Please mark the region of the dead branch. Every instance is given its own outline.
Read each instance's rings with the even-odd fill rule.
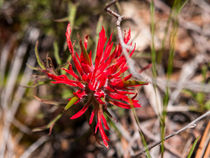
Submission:
[[[209,111],[205,113],[199,117],[188,124],[179,130],[169,135],[164,138],[164,141],[167,140],[172,137],[179,134],[187,129],[191,128],[196,126],[196,123],[203,119],[204,118],[210,115],[210,111]],[[149,145],[148,144],[148,148],[149,150],[153,148],[161,143],[161,140],[153,144]],[[146,150],[145,148],[144,150],[143,150],[139,152],[138,152],[133,156],[131,157],[137,157],[144,153]]]
[[[150,83],[157,83],[158,87],[159,86],[158,82],[155,81],[150,77],[143,73],[137,73],[139,72],[135,70],[135,62],[129,56],[127,49],[131,50],[131,47],[127,46],[124,42],[122,33],[121,24],[122,20],[124,20],[124,17],[114,11],[110,9],[111,6],[117,2],[117,0],[112,0],[111,2],[106,5],[105,10],[108,13],[116,18],[117,18],[116,25],[118,33],[118,37],[121,45],[122,46],[123,54],[125,57],[126,58],[130,73],[136,78],[140,80],[146,81]],[[196,123],[200,121],[202,119],[206,117],[210,114],[210,111],[207,112],[196,119],[179,130],[169,135],[164,138],[164,141],[174,136],[179,134],[189,128],[195,127]],[[161,140],[157,142],[148,146],[148,148],[149,150],[160,144],[163,141]],[[139,152],[138,152],[134,155],[131,157],[137,157],[139,156],[147,150],[145,149]]]
[[[21,158],[28,158],[36,149],[47,141],[49,140],[49,138],[45,136],[43,136],[40,138],[29,147],[20,157]]]
[[[112,1],[106,5],[105,10],[108,13],[116,18],[117,18],[116,25],[118,34],[118,38],[122,47],[122,51],[124,56],[125,56],[128,66],[129,70],[133,77],[137,78],[137,79],[151,83],[155,82],[151,79],[152,78],[148,76],[144,73],[142,72],[140,75],[139,71],[135,70],[135,64],[134,60],[133,60],[130,58],[128,53],[126,49],[131,50],[134,48],[132,47],[131,47],[124,43],[122,32],[121,26],[121,22],[126,18],[123,16],[122,16],[114,11],[112,10],[111,10],[110,6],[111,6],[117,2],[117,0],[114,0]]]

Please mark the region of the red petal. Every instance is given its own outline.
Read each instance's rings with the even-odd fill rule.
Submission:
[[[106,62],[105,61],[110,55],[111,49],[112,51],[113,43],[109,44],[109,42],[106,46],[106,48],[104,52],[104,56],[102,60],[102,62]]]
[[[97,132],[97,130],[99,126],[97,125],[99,124],[98,121],[95,127],[95,135]]]
[[[79,98],[80,98],[80,99],[86,95],[85,91],[81,90],[79,90],[73,93],[73,94]]]
[[[81,66],[76,57],[74,53],[72,53],[72,58],[75,66],[79,74],[82,75],[83,74]],[[76,54],[77,54],[77,53],[76,52]]]
[[[74,72],[71,65],[69,65],[69,69],[61,68],[69,74],[72,75],[75,79],[79,80],[79,78]]]
[[[105,118],[103,114],[101,114],[102,119],[105,127],[108,131],[109,129],[109,127]]]
[[[70,119],[75,119],[79,117],[85,113],[87,111],[89,104],[86,104],[80,111],[73,115]]]
[[[98,42],[96,55],[95,64],[95,68],[97,68],[101,60],[101,59],[103,52],[104,46],[106,41],[106,37],[104,27],[102,27],[102,29],[100,33],[99,34],[99,38]]]
[[[102,126],[101,117],[100,113],[98,113],[98,127],[103,141],[105,146],[107,147],[105,148],[108,148],[108,144],[107,141],[109,141],[109,140],[104,131]]]
[[[90,49],[89,55],[90,63],[92,66],[92,51]]]
[[[124,91],[116,90],[116,93],[123,94],[123,95],[130,94],[136,94],[134,92]]]
[[[127,104],[117,101],[114,101],[110,102],[117,106],[125,109],[131,109],[131,106]]]
[[[67,76],[65,75],[61,75],[57,76],[49,73],[47,73],[49,77],[53,79],[54,80],[56,80],[51,82],[55,84],[60,83],[67,84],[71,86],[82,88],[85,87],[78,81],[69,80]]]
[[[105,104],[105,102],[104,102],[98,97],[96,97],[96,100],[101,104]]]
[[[128,68],[126,65],[125,67],[121,68],[118,72],[112,75],[113,79],[114,78],[120,75],[125,72]]]
[[[88,35],[86,35],[84,39],[84,45],[87,50],[88,39]]]
[[[94,118],[95,112],[95,111],[94,109],[91,113],[90,120],[89,119],[89,124],[92,124]]]
[[[127,101],[128,97],[125,95],[114,93],[115,94],[110,93],[108,94],[111,98],[119,100],[124,99],[125,100],[126,99]]]
[[[81,63],[83,69],[86,74],[87,74],[91,72],[91,69],[90,65],[85,63]]]
[[[125,81],[131,78],[132,76],[132,74],[130,74],[122,79]]]
[[[67,26],[66,33],[66,37],[68,46],[70,53],[74,53],[74,52],[71,40],[70,37],[71,35],[71,31],[70,22]]]

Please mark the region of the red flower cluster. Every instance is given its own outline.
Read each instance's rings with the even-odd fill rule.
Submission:
[[[72,43],[70,38],[71,32],[70,23],[67,27],[66,34],[67,42],[69,50],[72,56],[73,63],[76,69],[75,72],[72,68],[72,65],[70,64],[68,69],[64,69],[67,73],[73,76],[74,80],[70,80],[66,75],[61,75],[57,76],[50,73],[47,75],[54,80],[53,83],[61,83],[66,84],[78,88],[74,95],[78,100],[76,103],[82,100],[87,102],[82,109],[71,117],[71,119],[75,119],[79,117],[85,113],[90,106],[92,110],[93,109],[89,120],[89,124],[92,124],[94,120],[96,124],[95,129],[96,134],[98,129],[105,145],[108,149],[108,143],[109,139],[105,133],[104,128],[109,131],[109,127],[106,120],[104,116],[104,112],[110,115],[107,110],[107,105],[109,104],[117,106],[125,109],[129,109],[135,107],[141,107],[137,100],[134,99],[136,95],[132,90],[134,90],[134,86],[140,86],[146,83],[132,80],[128,80],[133,76],[131,74],[122,78],[122,74],[128,69],[125,58],[122,53],[122,48],[119,43],[113,50],[112,34],[108,41],[103,26],[99,35],[99,39],[97,47],[96,56],[95,62],[93,64],[91,57],[92,53],[87,53],[87,36],[85,37],[84,44],[80,41],[81,52],[80,55],[74,51]],[[126,45],[130,39],[130,30],[127,32],[125,32],[124,39]],[[131,51],[130,55],[131,57],[135,49],[135,48]],[[131,98],[128,96],[133,94],[135,96]]]

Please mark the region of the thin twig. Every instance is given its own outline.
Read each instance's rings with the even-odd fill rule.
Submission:
[[[153,82],[151,78],[151,77],[148,76],[142,72],[141,74],[136,70],[135,69],[135,64],[134,60],[131,59],[127,51],[127,49],[131,50],[134,48],[132,47],[131,47],[124,43],[122,32],[121,26],[121,22],[126,18],[123,16],[122,16],[114,11],[110,9],[110,6],[117,2],[117,0],[114,0],[112,1],[106,5],[105,10],[107,12],[111,15],[115,17],[116,19],[117,17],[116,25],[118,33],[118,37],[121,45],[122,47],[122,51],[124,56],[125,56],[128,66],[129,70],[133,77],[137,78],[137,79],[151,83]]]
[[[201,34],[203,36],[208,36],[210,35],[209,31],[206,31],[196,24],[189,21],[184,18],[182,14],[180,17],[179,15],[179,23],[181,27],[186,29],[188,30],[192,30],[194,32]],[[169,15],[171,10],[172,9],[163,2],[164,1],[159,0],[155,0],[155,7],[163,11],[167,14]],[[209,13],[209,11],[207,11],[209,7],[208,6],[204,6],[204,2],[205,3],[207,3],[203,1],[205,0],[193,0],[192,2],[196,4],[202,8],[208,15]],[[149,2],[151,2],[151,0],[146,0]],[[206,8],[204,10],[203,6],[204,7]]]
[[[188,80],[184,82],[183,85],[183,89],[187,89],[195,92],[199,92],[210,93],[210,86],[209,84],[194,82],[196,81],[190,81]],[[171,88],[177,88],[178,84],[176,81],[168,80],[168,81],[164,78],[158,77],[156,81],[158,83],[160,83],[158,84],[162,86],[159,86],[161,90],[165,92],[166,88],[166,86],[170,87]]]
[[[15,118],[14,118],[12,123],[14,123],[12,124],[16,127],[22,132],[29,135],[32,133],[31,129],[29,128],[25,125]]]
[[[164,138],[164,141],[167,140],[172,137],[179,134],[187,129],[194,127],[195,127],[197,122],[198,122],[209,115],[210,115],[210,111],[209,111],[205,113],[199,117],[188,124],[179,130],[169,135]],[[162,142],[161,140],[157,142],[148,146],[148,148],[149,150],[160,144]],[[137,157],[144,153],[146,150],[145,148],[144,150],[143,150],[139,152],[138,152],[133,156],[131,157]]]
[[[15,38],[16,37],[12,36],[9,41],[3,48],[0,55],[0,81],[2,84],[5,78],[5,74],[7,62],[7,60],[9,56],[10,51],[15,40]]]
[[[210,6],[208,2],[204,0],[193,0],[191,1],[200,7],[200,8],[209,14],[210,14]]]
[[[7,111],[3,111],[6,113],[4,120],[4,127],[2,133],[2,142],[0,148],[0,157],[4,157],[5,152],[7,144],[9,143],[8,141],[10,133],[10,128],[11,124],[13,121],[15,117],[16,112],[20,104],[22,98],[24,94],[26,89],[23,87],[19,86],[15,94],[14,99],[12,103],[10,108],[6,107]],[[27,84],[29,82],[32,72],[32,70],[26,67],[23,77],[21,81],[21,84]],[[34,64],[35,64],[35,61],[33,57],[30,57],[28,60],[29,63]]]
[[[194,74],[197,69],[198,65],[203,62],[205,61],[205,54],[203,53],[198,54],[192,61],[191,61],[185,64],[184,65],[181,71],[181,72],[178,83],[176,88],[171,94],[170,99],[168,105],[170,106],[176,101],[178,101],[180,94],[183,88],[184,83],[190,79]]]
[[[107,12],[111,15],[117,18],[116,25],[117,25],[118,37],[123,50],[123,53],[125,57],[126,58],[130,73],[136,78],[140,80],[147,81],[145,82],[151,83],[156,85],[161,89],[163,89],[163,84],[165,84],[162,79],[153,79],[149,76],[143,72],[139,73],[139,71],[135,69],[135,61],[130,58],[128,53],[127,53],[126,49],[133,50],[133,47],[129,46],[124,43],[122,34],[121,23],[125,18],[125,17],[120,15],[109,8],[113,5],[113,4],[117,2],[117,0],[114,0],[112,1],[106,5],[105,10]],[[187,84],[186,81],[183,85],[187,87],[185,88],[195,91],[200,89],[200,90],[205,92],[209,92],[209,87],[210,86],[207,85],[201,86],[203,85]],[[175,84],[174,86],[176,87],[177,85]],[[170,87],[170,83],[168,83],[169,85]],[[194,87],[197,86],[199,87]],[[201,87],[203,88],[200,88]]]
[[[40,138],[29,147],[20,157],[21,158],[27,158],[40,146],[46,142],[49,138],[45,136],[44,136]]]
[[[14,91],[18,76],[19,72],[20,72],[24,57],[26,52],[27,52],[27,48],[31,41],[32,44],[38,37],[39,33],[38,29],[34,28],[30,28],[27,33],[25,38],[20,46],[17,51],[9,71],[9,78],[6,84],[6,87],[4,91],[2,91],[1,97],[0,99],[2,104],[1,105],[3,110],[4,116],[4,126],[2,132],[2,141],[0,147],[0,157],[4,157],[5,155],[6,150],[10,142],[8,141],[11,134],[10,127],[12,122],[15,117],[16,111],[17,111],[20,104],[23,96],[25,92],[26,88],[19,86],[15,92],[14,94]],[[22,78],[20,84],[27,84],[31,78],[32,70],[27,67],[26,67]],[[28,58],[28,63],[31,65],[35,64],[35,60],[32,56]],[[14,96],[14,97],[11,96],[15,95]]]
[[[109,8],[118,0],[113,0],[108,4],[106,5],[105,10],[107,12],[116,18],[117,18],[116,25],[118,33],[118,37],[121,45],[122,47],[122,51],[126,59],[130,73],[132,74],[132,76],[138,79],[149,82],[150,83],[157,84],[160,88],[161,86],[161,84],[159,82],[155,81],[150,77],[144,73],[137,73],[139,72],[135,70],[135,64],[134,60],[132,60],[129,56],[128,52],[127,51],[128,47],[124,42],[121,27],[121,23],[124,18],[124,17],[120,15]],[[166,140],[176,135],[177,135],[182,132],[189,128],[193,128],[191,127],[196,125],[194,124],[199,121],[205,117],[207,117],[210,113],[210,111],[207,112],[196,119],[181,129],[165,137],[164,140]],[[161,140],[157,142],[148,146],[148,148],[149,150],[160,144],[163,141]],[[139,156],[147,150],[148,149],[145,149],[135,154],[133,157],[137,157]]]

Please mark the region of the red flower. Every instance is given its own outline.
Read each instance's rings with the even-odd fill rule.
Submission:
[[[79,117],[85,113],[90,106],[93,109],[89,120],[89,124],[92,124],[94,120],[96,122],[95,131],[96,134],[98,129],[105,145],[108,149],[108,143],[109,139],[105,133],[104,128],[109,131],[109,127],[106,120],[104,116],[104,112],[108,114],[107,107],[108,104],[114,105],[122,108],[129,109],[133,107],[141,107],[137,100],[135,100],[135,94],[132,90],[134,90],[134,86],[139,86],[145,84],[144,82],[129,80],[132,76],[131,74],[122,78],[122,74],[128,69],[125,58],[122,53],[122,48],[120,44],[117,45],[113,51],[112,34],[108,41],[103,27],[99,34],[99,38],[95,62],[93,63],[91,58],[92,52],[87,53],[87,36],[85,37],[84,44],[80,41],[81,52],[80,55],[74,51],[72,43],[70,38],[71,32],[70,24],[68,24],[66,32],[66,36],[69,50],[72,56],[74,66],[77,70],[73,71],[71,63],[68,69],[64,69],[67,73],[74,77],[74,80],[70,80],[66,75],[61,75],[57,76],[50,73],[47,75],[54,80],[56,80],[51,83],[61,83],[69,85],[79,89],[73,95],[78,98],[78,102],[82,100],[87,100],[82,109],[71,117],[71,119],[75,119]],[[124,37],[124,42],[127,44],[130,39],[130,29],[127,33],[126,31]],[[130,56],[132,55],[135,49],[135,48],[131,51]],[[134,94],[133,99],[128,96],[133,94]]]

